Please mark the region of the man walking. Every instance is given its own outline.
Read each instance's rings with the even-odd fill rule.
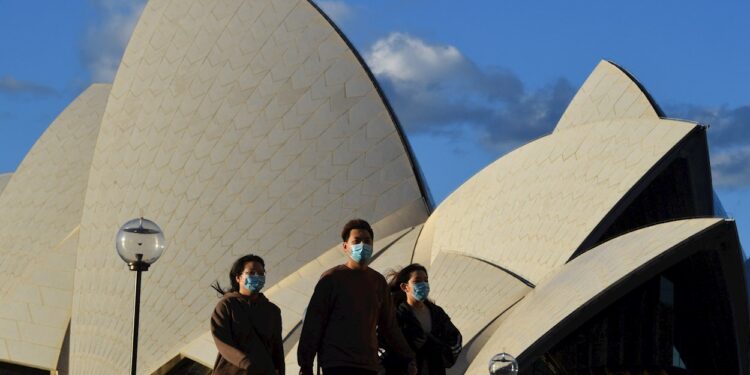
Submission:
[[[313,361],[316,355],[325,375],[375,375],[380,367],[378,356],[378,332],[391,348],[408,363],[409,374],[416,374],[416,367],[413,362],[414,354],[409,347],[396,323],[394,310],[385,279],[382,275],[367,267],[373,252],[372,246],[374,234],[370,224],[360,218],[347,222],[342,231],[343,249],[348,256],[347,263],[332,268],[323,273],[316,286],[307,309],[297,352],[301,375],[313,375]]]

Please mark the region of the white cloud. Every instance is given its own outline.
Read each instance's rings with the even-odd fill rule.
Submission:
[[[460,136],[467,128],[471,134],[478,134],[481,145],[494,153],[503,153],[509,150],[551,131],[575,91],[567,81],[560,79],[540,89],[528,92],[519,78],[508,70],[497,68],[480,68],[454,46],[428,43],[418,38],[402,33],[393,33],[375,42],[366,55],[367,62],[383,88],[406,131]]]
[[[145,0],[98,0],[94,2],[99,14],[98,22],[90,26],[87,31],[82,50],[84,63],[91,75],[92,80],[96,82],[112,82],[125,48],[145,4]]]
[[[331,0],[327,1],[316,1],[316,3],[324,12],[327,16],[337,23],[340,23],[346,19],[352,16],[353,12],[352,8],[349,5],[342,1],[336,1]]]
[[[378,40],[372,47],[366,57],[368,64],[375,75],[382,76],[397,82],[426,84],[463,69],[467,66],[468,62],[456,47],[448,45],[430,45],[420,39],[401,33],[392,33],[388,37]]]
[[[750,186],[750,145],[739,146],[726,149],[719,149],[712,153],[711,158],[711,163],[714,185],[719,187],[730,188],[740,188]]]

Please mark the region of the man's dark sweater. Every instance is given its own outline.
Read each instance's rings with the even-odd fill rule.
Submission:
[[[325,272],[317,284],[306,313],[298,349],[298,363],[303,371],[312,370],[313,360],[317,352],[319,365],[324,368],[333,367],[355,367],[375,371],[379,370],[377,329],[383,338],[396,353],[407,360],[414,358],[414,353],[409,347],[396,323],[395,314],[387,284],[383,276],[369,267],[363,270],[355,270],[341,264]]]

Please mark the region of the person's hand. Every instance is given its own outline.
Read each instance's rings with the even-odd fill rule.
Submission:
[[[460,333],[457,334],[457,339],[456,341],[450,348],[451,351],[453,356],[456,357],[459,355],[462,350],[462,337]]]
[[[299,375],[313,375],[313,371],[311,367],[307,367],[309,368],[300,368]]]
[[[411,360],[408,365],[407,370],[408,375],[416,375],[417,373],[417,367],[416,362],[415,360]]]
[[[460,353],[462,350],[462,346],[459,344],[458,344],[451,347],[450,346],[451,354],[455,357],[457,357]]]

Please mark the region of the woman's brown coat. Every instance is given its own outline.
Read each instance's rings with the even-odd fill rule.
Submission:
[[[280,309],[262,294],[252,297],[233,292],[229,292],[223,296],[217,305],[211,318],[211,331],[219,353],[214,366],[213,375],[244,375],[248,374],[269,375],[284,374],[284,355],[281,334],[281,320]]]

